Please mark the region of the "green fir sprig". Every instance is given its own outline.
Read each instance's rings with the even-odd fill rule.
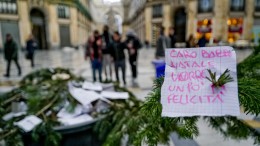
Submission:
[[[206,77],[206,79],[210,81],[212,83],[213,87],[217,87],[217,88],[221,87],[227,83],[232,82],[235,80],[230,76],[229,72],[230,74],[230,70],[228,69],[225,70],[223,74],[222,73],[218,79],[216,77],[216,72],[213,73],[210,69],[207,69],[208,73],[209,73],[210,77]]]

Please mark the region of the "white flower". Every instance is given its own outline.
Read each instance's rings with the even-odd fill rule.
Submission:
[[[52,76],[52,80],[66,80],[70,78],[70,75],[65,73],[58,73],[53,75]]]

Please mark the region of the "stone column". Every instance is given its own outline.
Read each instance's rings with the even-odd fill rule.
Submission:
[[[55,48],[59,47],[60,43],[59,28],[58,20],[57,15],[56,5],[50,4],[48,8],[49,15],[48,16],[49,21],[48,22],[48,28],[49,34],[48,32],[49,36],[50,48]]]
[[[171,16],[171,5],[167,3],[168,4],[164,4],[163,7],[163,19],[162,26],[166,27],[165,28],[165,32],[167,36],[169,33],[169,27],[171,27],[171,21],[172,23],[171,19],[172,21]]]
[[[129,24],[127,23],[123,23],[122,30],[122,39],[125,40],[126,38],[126,34],[129,29]]]
[[[144,12],[145,14],[145,31],[146,29],[145,34],[145,39],[149,41],[150,43],[152,40],[152,22],[151,24],[152,20],[151,21],[152,17],[152,8],[150,7],[146,7],[144,11],[146,12]]]
[[[190,35],[194,35],[194,37],[195,37],[197,25],[197,21],[196,17],[197,13],[197,3],[199,3],[195,0],[189,0],[188,3],[188,5],[186,9],[187,15],[187,24],[186,28],[187,26],[186,40]]]
[[[246,14],[244,18],[243,31],[243,39],[250,40],[252,39],[252,32],[254,17],[254,0],[246,0],[246,5],[244,6],[246,6],[245,10]]]
[[[70,20],[71,22],[70,26],[70,30],[71,42],[72,46],[77,46],[78,44],[78,19],[77,8],[73,7],[71,7],[70,10]]]
[[[224,41],[227,41],[228,35],[228,27],[227,22],[228,18],[229,6],[229,1],[225,0],[215,0],[214,9],[214,13],[213,22],[212,27],[213,25],[213,30],[212,37],[216,39],[220,39]]]
[[[18,7],[19,23],[20,38],[21,46],[25,47],[27,38],[28,38],[29,34],[33,33],[31,32],[31,28],[29,16],[29,10],[27,1],[18,0],[17,3]]]

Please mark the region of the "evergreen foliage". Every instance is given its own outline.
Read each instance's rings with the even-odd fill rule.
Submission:
[[[104,145],[108,146],[119,145],[122,138],[127,135],[128,139],[128,145],[140,145],[144,142],[151,146],[155,146],[159,143],[168,143],[170,133],[175,132],[182,138],[193,138],[199,135],[199,131],[196,123],[200,117],[185,117],[173,118],[161,117],[162,107],[160,100],[160,95],[163,78],[160,78],[154,81],[154,87],[150,94],[146,97],[146,101],[139,107],[132,109],[124,109],[126,114],[118,114],[123,111],[115,111],[114,115],[113,117],[109,116],[105,119],[109,122],[100,121],[100,125],[104,126],[113,123],[116,127],[111,126],[110,132],[107,137]],[[240,106],[243,107],[247,114],[252,114],[257,116],[260,112],[260,62],[260,52],[257,47],[256,50],[246,59],[238,65],[238,86]],[[250,137],[254,140],[256,145],[260,145],[260,133],[236,117],[227,116],[225,117],[203,117],[204,120],[207,121],[208,125],[221,133],[225,138],[242,139],[246,139]],[[222,79],[228,79],[228,81],[234,80],[229,77],[227,69],[226,72],[222,74]],[[212,73],[213,80],[215,79],[217,85],[218,81],[214,78],[214,73]],[[112,120],[115,116],[117,120]],[[102,135],[102,131],[98,132]],[[222,82],[219,86],[223,85]],[[102,127],[98,128],[102,129]]]

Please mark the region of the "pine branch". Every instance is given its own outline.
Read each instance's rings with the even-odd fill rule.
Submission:
[[[10,103],[18,98],[22,97],[18,94],[15,95],[10,98],[9,98],[1,103],[1,106],[4,106]]]
[[[6,133],[1,136],[0,135],[0,140],[4,139],[16,133],[17,131],[18,133],[18,129],[16,128],[15,128],[10,131]]]
[[[243,106],[246,113],[250,113],[256,115],[256,116],[259,115],[260,111],[260,82],[259,80],[251,79],[240,79],[238,82],[238,92],[239,97],[240,105]]]
[[[216,72],[212,73],[213,72],[209,69],[206,70],[209,72],[210,77],[206,77],[207,81],[208,80],[212,83],[213,87],[219,88],[226,84],[226,83],[233,82],[234,80],[230,75],[230,73],[229,75],[230,70],[226,69],[223,74],[222,73],[218,79],[216,79]]]

